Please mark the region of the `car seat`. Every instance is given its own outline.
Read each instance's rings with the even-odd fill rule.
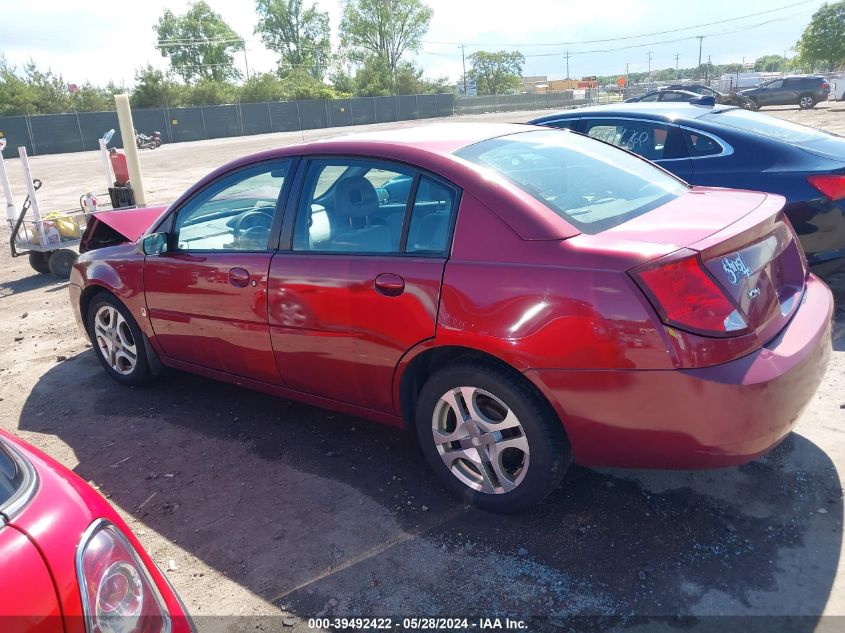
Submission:
[[[344,231],[331,238],[331,250],[355,252],[383,253],[391,251],[391,238],[389,228],[383,224],[375,225],[369,224],[370,217],[377,215],[379,210],[378,196],[374,186],[364,176],[352,176],[338,182],[334,196],[334,216],[339,219]]]

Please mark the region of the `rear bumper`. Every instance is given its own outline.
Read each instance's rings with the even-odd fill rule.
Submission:
[[[652,468],[706,468],[730,466],[748,462],[776,446],[790,431],[821,382],[830,357],[833,304],[832,293],[822,281],[811,275],[800,308],[776,339],[754,353],[729,363],[701,369],[654,371],[620,370],[603,371],[531,370],[525,373],[557,408],[562,418],[577,462],[583,465]]]

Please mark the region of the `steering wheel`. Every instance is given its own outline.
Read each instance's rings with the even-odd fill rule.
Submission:
[[[254,210],[247,211],[239,215],[233,226],[233,235],[235,243],[239,246],[253,245],[259,240],[261,235],[269,236],[269,232],[272,225],[273,217],[268,213],[261,211]]]

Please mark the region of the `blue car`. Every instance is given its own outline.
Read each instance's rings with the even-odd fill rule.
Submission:
[[[626,103],[566,111],[532,120],[533,124],[566,129],[608,142],[643,156],[691,184],[754,190],[782,194],[787,200],[785,211],[801,241],[814,272],[827,273],[845,265],[845,138],[762,114],[731,106],[706,106],[682,103]]]

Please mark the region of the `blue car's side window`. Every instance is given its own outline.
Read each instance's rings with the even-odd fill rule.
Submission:
[[[705,134],[688,130],[683,130],[684,137],[691,157],[701,157],[717,155],[723,152],[723,148],[716,140]]]

